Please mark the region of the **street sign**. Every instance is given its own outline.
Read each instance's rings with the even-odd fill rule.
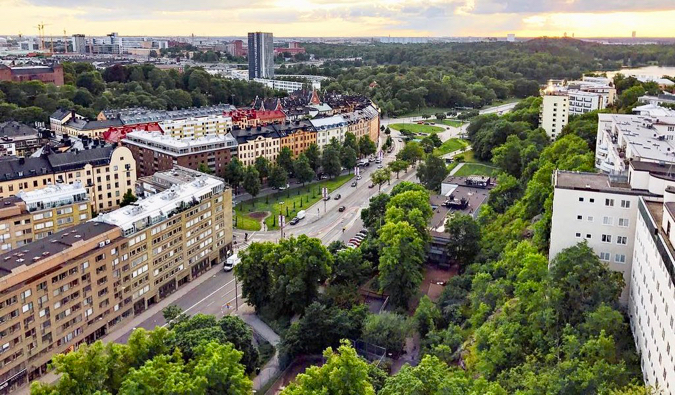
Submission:
[[[285,227],[285,216],[281,215],[278,216],[279,225],[281,228]]]
[[[360,169],[357,165],[357,167],[355,167],[355,175],[358,176],[360,175]]]
[[[323,189],[322,187],[322,196],[324,199],[328,197],[328,190],[325,186]]]

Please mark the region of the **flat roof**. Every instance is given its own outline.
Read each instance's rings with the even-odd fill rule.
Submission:
[[[45,238],[34,241],[23,246],[0,255],[0,278],[10,274],[13,270],[24,265],[29,266],[34,264],[44,258],[67,250],[75,244],[79,242],[84,242],[116,228],[116,226],[99,222],[88,221],[74,226],[51,235]]]
[[[556,170],[554,176],[555,188],[578,190],[583,190],[599,192],[613,193],[633,195],[656,196],[645,190],[632,189],[628,183],[616,182],[612,182],[609,175],[600,173],[579,172]]]
[[[194,201],[199,202],[200,197],[219,188],[224,190],[225,184],[221,179],[203,174],[195,174],[190,181],[180,184],[175,184],[166,190],[136,202],[131,205],[100,215],[91,221],[103,222],[121,227],[126,234],[133,233],[140,230],[165,218],[173,211],[183,205],[191,205]]]
[[[225,144],[226,147],[237,147],[237,141],[230,133],[218,135],[209,134],[195,138],[179,138],[157,132],[133,131],[126,134],[126,138],[122,140],[125,143],[154,143],[159,149],[162,146],[175,149],[189,149],[195,147],[200,147],[220,143]]]
[[[28,204],[29,205],[40,202],[51,202],[60,200],[66,198],[71,198],[76,195],[83,195],[87,196],[87,191],[80,181],[76,181],[71,184],[64,184],[62,183],[49,185],[43,188],[30,191],[20,191],[15,195]]]

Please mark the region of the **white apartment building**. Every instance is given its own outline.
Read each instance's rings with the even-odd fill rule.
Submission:
[[[270,88],[273,89],[285,91],[290,93],[295,91],[302,90],[305,85],[311,85],[311,89],[320,89],[320,82],[314,81],[310,82],[309,84],[301,82],[275,79],[255,78],[254,79],[255,82],[261,83]]]
[[[617,114],[598,114],[599,118],[596,145],[596,167],[606,173],[625,173],[628,168],[628,162],[636,160],[647,162],[669,164],[675,162],[675,111],[672,115],[664,116]],[[669,110],[657,108],[651,110],[647,109],[642,114],[649,114],[653,111],[655,115],[672,114]]]
[[[630,280],[629,311],[630,323],[638,353],[640,357],[643,376],[646,384],[656,387],[665,394],[675,394],[675,251],[672,246],[675,241],[675,233],[672,229],[675,219],[675,189],[668,188],[665,195],[665,203],[651,201],[641,197],[638,202],[638,217],[633,256],[633,266]]]
[[[578,90],[568,90],[569,102],[569,115],[578,115],[605,108],[605,102],[602,94],[593,92],[586,92]]]
[[[549,91],[544,94],[540,114],[540,127],[543,128],[551,139],[555,139],[560,133],[568,121],[569,111],[569,99],[566,93],[554,91]]]
[[[343,116],[339,115],[328,117],[309,120],[310,122],[317,132],[317,144],[320,150],[334,138],[341,142],[343,141],[345,135],[348,130],[348,123]]]
[[[176,119],[170,119],[158,123],[166,135],[177,138],[197,138],[209,135],[225,135],[231,131],[233,126],[232,117],[222,115],[213,115],[198,117],[191,117]]]

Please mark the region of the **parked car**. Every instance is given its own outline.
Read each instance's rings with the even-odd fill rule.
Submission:
[[[241,260],[236,253],[227,258],[223,266],[224,271],[231,271],[234,267],[235,266],[241,262]]]
[[[354,239],[356,239],[360,241],[364,241],[362,240],[365,239],[365,235],[358,234],[354,236]]]
[[[290,225],[294,225],[298,223],[301,220],[297,217],[294,217],[289,223]]]
[[[329,201],[331,199],[330,195],[328,195],[323,199],[325,201]]]
[[[367,187],[370,188],[374,188],[375,184],[374,186],[374,183],[372,183]]]
[[[356,178],[357,180],[361,180],[362,178],[361,174],[360,176],[359,174]]]
[[[356,234],[358,235],[362,235],[366,236],[368,235],[368,231],[365,229],[363,229]]]
[[[288,184],[284,185],[286,186],[282,186],[277,189],[282,190],[287,190],[285,189],[289,188],[290,185]]]
[[[323,173],[320,177],[320,179],[327,179],[328,177],[328,175],[324,174]]]
[[[360,246],[361,243],[362,242],[356,239],[352,238],[349,242],[352,244],[356,246]]]
[[[346,208],[345,206],[340,206],[338,209],[339,212],[344,212]]]
[[[337,194],[336,196],[335,194],[334,200],[339,200],[341,198],[341,194]]]
[[[351,183],[351,187],[356,187],[357,185],[357,181],[355,181]]]
[[[384,168],[383,167],[383,165],[382,164],[378,164],[377,168],[380,169]]]

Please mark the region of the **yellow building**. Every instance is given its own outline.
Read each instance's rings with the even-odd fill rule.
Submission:
[[[8,252],[0,255],[0,331],[3,345],[0,354],[0,387],[4,393],[9,393],[44,375],[54,354],[70,351],[86,343],[92,343],[118,328],[210,268],[221,263],[230,252],[232,245],[232,193],[221,179],[185,169],[175,169],[169,172],[179,174],[171,187],[145,199],[139,200],[136,205],[116,210],[24,246],[19,254]]]
[[[189,117],[177,119],[172,119],[160,122],[159,125],[165,134],[177,138],[197,138],[209,135],[224,135],[230,132],[232,127],[232,117],[221,115],[212,115],[197,117]]]
[[[23,191],[30,191],[43,188],[50,184],[70,184],[78,181],[85,185],[93,210],[97,212],[108,211],[118,207],[122,200],[124,193],[133,188],[136,180],[136,165],[131,152],[127,147],[104,146],[80,151],[75,150],[62,153],[54,153],[48,150],[40,157],[34,158],[13,158],[0,161],[0,198],[14,196]]]
[[[273,126],[259,126],[256,128],[251,128],[239,129],[236,125],[232,132],[233,136],[237,139],[238,145],[237,153],[239,159],[244,166],[254,165],[256,158],[261,156],[266,158],[271,162],[275,162],[280,150],[281,144],[281,139],[279,134]]]

